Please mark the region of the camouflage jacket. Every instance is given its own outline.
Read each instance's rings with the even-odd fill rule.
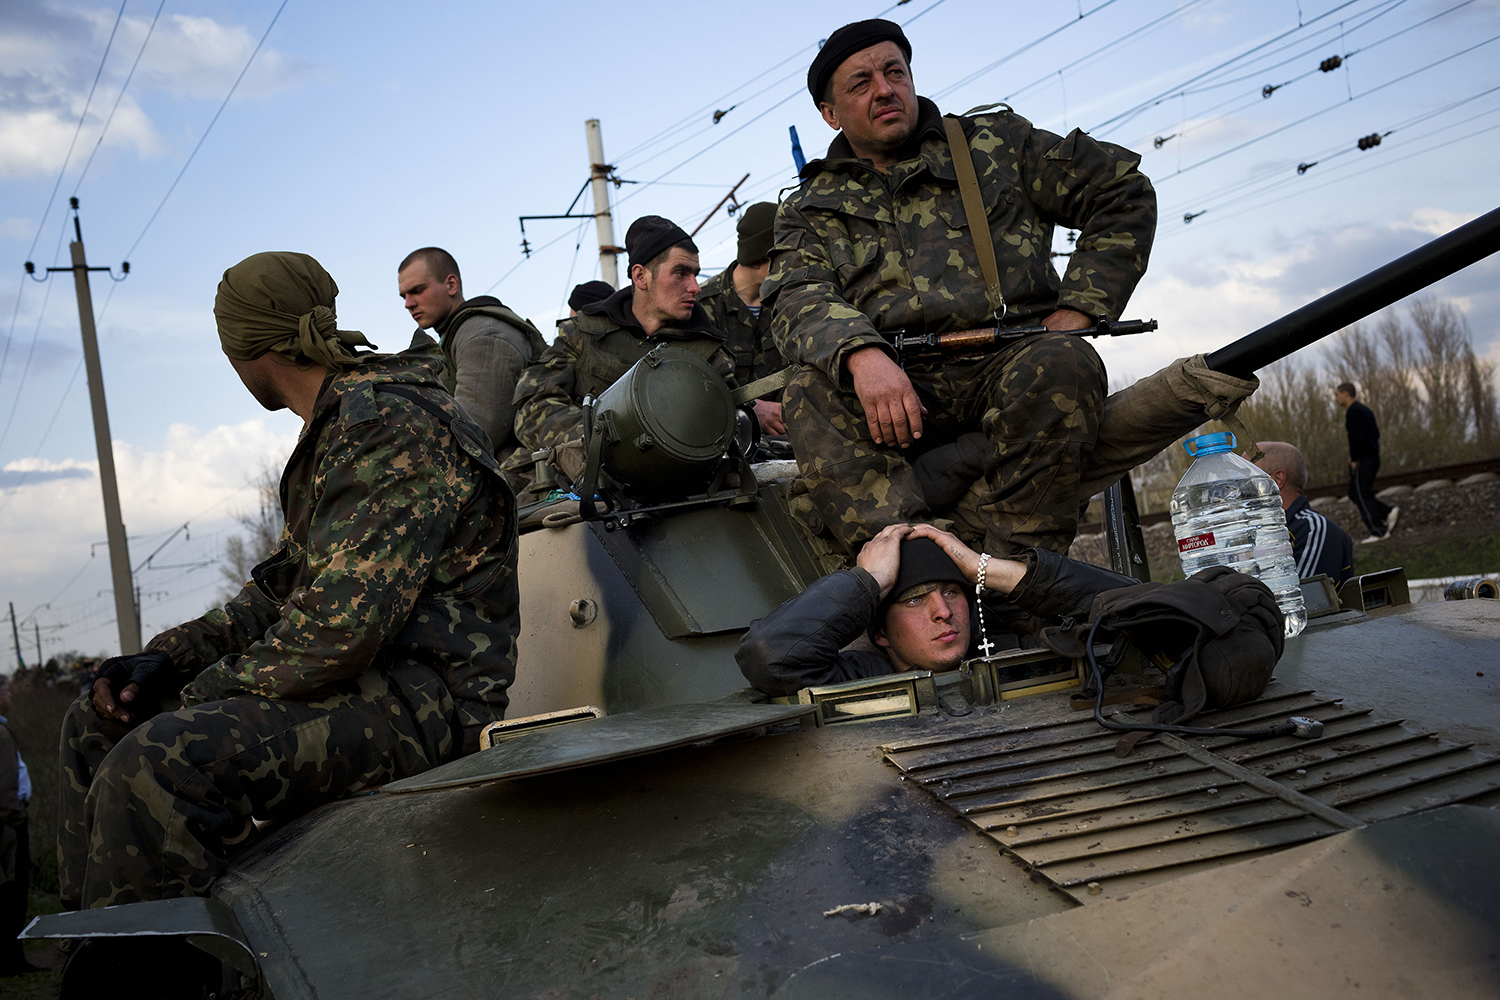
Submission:
[[[735,357],[735,378],[742,385],[780,370],[786,365],[771,334],[771,310],[763,305],[757,317],[735,289],[733,277],[737,264],[732,262],[726,269],[703,284],[698,301],[714,328],[723,333],[728,348]]]
[[[502,464],[518,446],[513,432],[514,416],[513,399],[516,382],[524,369],[542,354],[547,345],[534,325],[491,296],[479,296],[467,301],[432,332],[438,336],[446,363],[441,382],[489,437],[496,459]]]
[[[399,690],[431,688],[434,673],[452,697],[465,745],[476,747],[478,727],[502,717],[516,669],[519,612],[515,502],[474,424],[438,383],[442,357],[436,343],[419,333],[409,350],[330,374],[284,471],[279,490],[286,523],[278,552],[254,569],[252,580],[221,608],[155,636],[146,648],[166,652],[185,676],[197,673],[183,695],[189,704],[242,695],[311,700],[358,685],[365,673],[383,671]]]
[[[701,356],[733,385],[735,362],[719,332],[710,324],[702,308],[697,305],[687,321],[663,327],[648,338],[632,313],[633,285],[628,285],[605,300],[587,304],[576,316],[560,324],[557,337],[539,361],[528,368],[518,383],[515,396],[517,436],[523,446],[536,452],[582,438],[582,400],[587,394],[596,396],[616,381],[655,346],[664,342]]]
[[[842,133],[834,139],[826,158],[806,164],[801,185],[778,209],[771,271],[762,298],[773,307],[773,335],[787,359],[818,366],[842,387],[845,356],[855,349],[888,343],[881,333],[909,327],[929,332],[989,325],[992,319],[939,111],[933,102],[919,97],[919,123],[903,157],[882,175],[867,161],[856,159]],[[1156,198],[1134,152],[1094,140],[1077,130],[1062,139],[1005,110],[961,120],[973,154],[1008,309],[1007,324],[1033,324],[1061,306],[1097,318],[1117,319],[1145,270],[1156,224]],[[1055,225],[1078,228],[1076,246],[1061,280],[1049,257]]]

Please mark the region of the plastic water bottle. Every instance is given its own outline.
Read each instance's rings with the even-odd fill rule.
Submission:
[[[1231,433],[1216,433],[1187,440],[1183,446],[1195,460],[1172,494],[1170,512],[1184,573],[1187,577],[1209,566],[1223,565],[1261,580],[1273,593],[1284,618],[1286,637],[1298,636],[1306,626],[1307,618],[1289,534],[1277,485],[1268,474],[1233,452],[1237,442]]]

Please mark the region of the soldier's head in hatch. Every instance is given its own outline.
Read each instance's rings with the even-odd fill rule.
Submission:
[[[884,19],[871,19],[842,26],[827,39],[808,71],[808,87],[827,125],[843,132],[856,156],[874,161],[878,167],[894,161],[896,151],[910,138],[917,124],[918,104],[910,69],[911,45],[898,25]]]
[[[657,216],[644,216],[632,223],[627,232],[626,246],[629,257],[629,276],[634,286],[633,312],[649,336],[666,323],[685,321],[692,315],[698,294],[699,252],[689,235],[670,220]]]
[[[896,671],[921,670],[945,671],[957,668],[968,650],[971,631],[968,582],[952,559],[932,539],[907,537],[899,543],[900,562],[892,589],[881,603],[872,622],[870,638],[885,653]]]
[[[441,325],[464,301],[459,267],[453,256],[443,249],[435,247],[424,247],[412,252],[398,265],[398,294],[402,297],[404,305],[421,329],[430,329]]]

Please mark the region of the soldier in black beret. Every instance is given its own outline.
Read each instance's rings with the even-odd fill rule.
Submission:
[[[1118,318],[1146,266],[1156,221],[1155,195],[1135,153],[1075,131],[1064,138],[1036,128],[1006,107],[974,116],[947,116],[914,89],[911,42],[894,22],[875,18],[842,26],[827,39],[808,71],[807,86],[826,123],[838,132],[825,157],[806,163],[800,187],[779,206],[765,296],[780,353],[801,367],[783,393],[787,428],[818,520],[851,555],[887,525],[951,516],[966,541],[1000,557],[1032,546],[1065,553],[1076,531],[1083,469],[1094,448],[1108,382],[1102,362],[1086,341],[1065,332]],[[928,333],[997,326],[1045,326],[1049,332],[1020,339],[986,356],[898,363],[890,338],[899,331]],[[971,488],[943,498],[923,488],[930,465],[962,476]],[[1060,224],[1079,232],[1062,274],[1052,262],[1053,233]],[[961,195],[959,167],[971,164],[977,177],[972,198]],[[991,246],[998,274],[987,280],[980,253]],[[945,452],[950,446],[967,454],[961,471]]]

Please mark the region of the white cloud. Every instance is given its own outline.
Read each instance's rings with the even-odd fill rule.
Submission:
[[[252,488],[246,487],[267,464],[278,470],[295,442],[295,435],[276,431],[259,419],[201,430],[186,424],[171,424],[160,449],[148,449],[116,440],[114,451],[123,518],[131,535],[154,532],[194,518],[215,520],[253,505]],[[73,564],[89,544],[105,537],[97,461],[70,458],[57,461],[24,459],[8,463],[5,472],[35,471],[40,474],[0,497],[0,535],[8,539],[6,575],[30,592],[27,582],[48,579],[60,564]],[[56,475],[69,470],[87,470],[87,478]],[[36,531],[38,524],[48,524],[47,532]]]
[[[21,239],[31,235],[36,224],[29,218],[10,217],[0,222],[0,237],[11,237]],[[3,129],[0,129],[0,148],[4,148]]]
[[[114,20],[113,13],[102,8],[66,7],[41,0],[8,0],[6,19],[0,31],[0,176],[22,176],[59,170],[87,102],[88,110],[71,162],[76,167],[99,140],[100,131],[150,26],[148,17],[123,17],[91,104],[87,99]],[[137,100],[155,90],[193,99],[221,100],[253,51],[260,32],[197,16],[173,15],[162,19],[152,34],[128,93],[120,102],[103,145],[131,149],[141,158],[165,153],[168,147]],[[297,86],[311,74],[311,64],[268,47],[261,50],[235,97],[261,98]]]

